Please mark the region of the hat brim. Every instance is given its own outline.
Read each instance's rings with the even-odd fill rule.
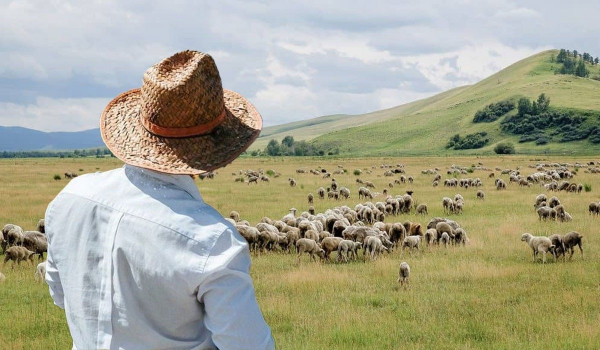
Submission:
[[[224,103],[226,111],[226,116],[223,122],[208,134],[198,136],[182,138],[170,138],[158,136],[149,132],[141,123],[140,117],[141,103],[141,89],[134,89],[121,94],[111,101],[104,110],[100,119],[101,135],[106,145],[113,154],[125,163],[170,174],[199,174],[215,170],[229,164],[250,146],[259,135],[262,127],[262,118],[253,105],[238,93],[224,89]]]

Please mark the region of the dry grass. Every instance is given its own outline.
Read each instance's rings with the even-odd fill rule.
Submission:
[[[595,191],[572,194],[562,192],[557,195],[574,218],[572,223],[539,222],[532,206],[536,195],[543,192],[540,187],[523,188],[510,184],[506,191],[495,191],[484,170],[467,175],[483,179],[486,201],[476,200],[476,189],[432,188],[432,175],[421,175],[420,170],[438,167],[443,170],[442,179],[446,178],[445,168],[452,164],[469,165],[480,161],[489,167],[514,168],[521,164],[523,174],[532,172],[524,166],[535,162],[521,157],[491,157],[487,158],[329,159],[242,159],[220,171],[214,180],[196,181],[204,199],[225,215],[234,209],[254,225],[262,216],[282,217],[289,207],[307,210],[306,194],[328,184],[330,180],[308,174],[296,174],[295,169],[322,166],[333,172],[341,163],[350,173],[334,176],[339,184],[350,188],[353,194],[348,201],[315,200],[317,211],[343,204],[353,206],[358,202],[353,169],[370,169],[371,165],[405,163],[407,174],[416,177],[412,185],[396,185],[390,193],[397,194],[411,188],[418,203],[428,203],[429,216],[402,215],[389,221],[413,220],[425,224],[432,216],[443,216],[441,197],[462,193],[466,201],[463,215],[453,217],[469,232],[470,244],[465,247],[433,248],[412,255],[396,251],[373,262],[359,260],[348,264],[309,262],[306,255],[298,266],[295,254],[270,253],[254,255],[252,271],[258,300],[274,335],[278,349],[389,349],[403,347],[415,349],[600,348],[600,305],[597,301],[600,290],[598,218],[587,215],[587,203],[599,200]],[[6,349],[68,349],[71,342],[62,311],[52,305],[46,286],[34,282],[34,266],[25,264],[18,268],[2,270],[8,281],[0,286],[1,333],[0,344]],[[32,230],[48,204],[68,180],[55,181],[52,175],[82,169],[86,172],[111,169],[121,165],[116,159],[93,159],[71,160],[0,160],[0,180],[2,188],[0,223],[15,223]],[[532,263],[530,248],[519,239],[523,232],[545,235],[568,232],[575,229],[584,235],[585,261],[577,252],[572,261],[546,264]],[[267,184],[249,185],[236,183],[230,173],[249,168],[275,169],[283,175]],[[407,261],[411,267],[411,280],[409,289],[399,289],[396,282],[400,261]],[[373,181],[380,192],[393,178],[380,176],[384,170],[376,168],[371,175],[363,172],[362,179]],[[582,168],[574,182],[597,184],[600,174],[585,174]],[[295,177],[299,187],[289,188],[287,177]],[[565,158],[558,161],[593,160]]]

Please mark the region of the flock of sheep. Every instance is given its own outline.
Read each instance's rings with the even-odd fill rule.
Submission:
[[[44,255],[47,251],[48,245],[47,239],[45,233],[45,224],[42,218],[37,225],[36,230],[32,231],[24,231],[20,226],[13,224],[6,224],[0,233],[0,247],[4,256],[3,268],[11,260],[13,270],[15,264],[20,265],[21,261],[29,261],[32,265],[36,255],[39,261],[44,259]],[[36,280],[40,282],[44,281],[45,277],[45,260],[38,264],[34,275]],[[0,272],[0,283],[6,281],[6,276]]]
[[[228,219],[248,242],[251,251],[256,254],[272,251],[296,252],[298,265],[303,254],[308,254],[310,260],[332,261],[332,253],[336,253],[335,262],[346,263],[359,259],[359,251],[362,250],[362,260],[376,260],[384,253],[390,253],[397,248],[403,254],[407,249],[412,256],[414,251],[421,251],[424,247],[456,245],[463,246],[469,242],[466,230],[455,221],[448,218],[434,217],[425,225],[413,220],[396,221],[392,219],[405,214],[428,215],[428,205],[416,202],[411,191],[396,195],[389,194],[396,185],[413,184],[414,176],[406,176],[404,166],[386,164],[362,170],[354,169],[355,181],[359,187],[354,197],[348,185],[342,186],[334,176],[348,173],[341,165],[332,173],[322,168],[296,170],[296,176],[305,176],[309,174],[325,179],[326,185],[317,188],[315,194],[307,193],[308,210],[300,213],[294,208],[280,218],[263,217],[255,226],[242,219],[238,211],[231,211]],[[448,188],[477,188],[476,200],[485,200],[485,194],[480,188],[484,182],[479,178],[459,178],[477,170],[489,171],[488,179],[494,179],[494,188],[499,191],[505,190],[509,184],[530,187],[536,184],[548,191],[557,192],[562,191],[580,193],[584,185],[570,182],[574,175],[567,164],[538,164],[530,166],[536,171],[529,175],[522,175],[520,169],[487,169],[480,164],[474,167],[451,166],[445,173],[450,177],[443,180],[440,168],[421,170],[423,176],[433,176],[431,186],[436,187],[441,183]],[[25,231],[17,225],[8,224],[3,227],[0,243],[4,257],[4,267],[10,260],[17,264],[24,260],[32,262],[36,254],[41,261],[47,249],[47,242],[44,230],[44,223],[41,219],[35,231]],[[583,259],[582,235],[573,231],[562,236],[557,234],[547,237],[523,233],[521,240],[528,243],[533,252],[533,261],[539,254],[546,263],[546,254],[551,253],[556,262],[562,254],[564,262],[568,251],[572,259],[575,247],[579,248]],[[569,223],[573,218],[556,196],[548,197],[543,193],[535,198],[534,208],[540,221],[555,220]],[[460,193],[452,197],[441,198],[441,205],[446,215],[459,215],[463,213],[466,201]],[[236,181],[248,184],[272,181],[262,169],[232,173]],[[322,212],[317,212],[313,206],[316,200],[346,200],[356,197],[360,202],[352,207],[346,205],[332,206]],[[385,170],[377,176],[397,177],[379,192],[373,182],[361,179],[362,174],[372,175],[379,168]],[[405,285],[410,277],[410,268],[406,262],[401,262],[398,272],[398,283]],[[36,269],[35,278],[41,281],[45,273],[45,262],[41,262]],[[589,214],[600,215],[600,203],[592,202],[589,206]],[[575,164],[587,172],[600,172],[591,164]],[[286,179],[290,187],[298,187],[298,181],[292,176]],[[494,170],[508,176],[508,183],[495,175]],[[282,175],[271,169],[267,173],[276,179]],[[7,278],[0,272],[0,283]],[[213,178],[216,173],[211,173],[205,178]]]

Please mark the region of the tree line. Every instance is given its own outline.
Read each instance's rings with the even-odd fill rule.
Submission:
[[[580,77],[588,77],[590,73],[585,64],[586,63],[593,65],[598,65],[600,61],[599,57],[594,57],[586,52],[582,54],[575,50],[572,51],[564,49],[560,49],[559,53],[555,58],[554,55],[551,59],[552,62],[563,63],[558,73],[561,74],[565,74],[574,75]]]
[[[99,148],[95,149],[68,150],[64,151],[41,151],[37,150],[33,151],[4,151],[0,152],[0,158],[67,158],[90,157],[94,157],[101,158],[107,156],[115,156],[106,148]]]
[[[320,148],[304,140],[297,141],[291,136],[285,136],[279,143],[276,139],[271,139],[264,150],[255,150],[250,152],[250,156],[316,156],[335,155],[339,154],[339,149],[327,150]]]

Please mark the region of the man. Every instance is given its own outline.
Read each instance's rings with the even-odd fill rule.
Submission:
[[[191,175],[212,171],[231,162],[256,139],[262,126],[262,119],[254,107],[239,94],[223,89],[216,65],[209,55],[194,51],[184,51],[162,61],[145,71],[142,88],[123,93],[110,102],[101,115],[101,134],[108,148],[126,164],[123,168],[103,173],[85,175],[71,181],[49,206],[45,218],[49,246],[46,277],[54,303],[65,310],[75,349],[269,349],[274,347],[274,342],[256,301],[252,281],[249,275],[250,257],[247,243],[219,213],[203,202]]]

